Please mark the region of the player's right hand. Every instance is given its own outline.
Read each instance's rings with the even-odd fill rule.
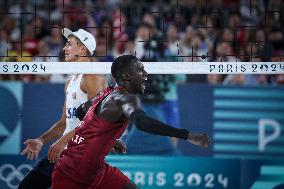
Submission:
[[[33,160],[37,159],[40,151],[41,151],[43,144],[43,142],[41,140],[37,139],[29,139],[24,142],[24,143],[26,146],[24,150],[22,151],[21,155],[27,155],[27,159],[32,160]]]
[[[48,154],[48,159],[50,163],[56,163],[57,159],[59,158],[61,153],[65,148],[67,144],[61,141],[62,140],[58,140],[52,144],[49,149]]]

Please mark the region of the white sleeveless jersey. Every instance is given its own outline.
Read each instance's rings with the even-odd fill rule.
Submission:
[[[80,121],[76,116],[75,114],[76,110],[80,105],[88,100],[87,95],[87,94],[83,92],[80,88],[80,83],[82,79],[83,75],[84,74],[79,74],[81,75],[76,75],[72,76],[70,81],[66,89],[66,128],[63,134],[64,135],[70,131],[77,127],[80,122]]]

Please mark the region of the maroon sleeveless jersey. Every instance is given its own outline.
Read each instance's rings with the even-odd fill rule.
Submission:
[[[100,179],[106,174],[106,164],[104,159],[114,145],[116,139],[117,139],[122,135],[126,128],[128,124],[128,120],[121,122],[112,123],[102,119],[96,115],[97,109],[101,101],[107,97],[112,91],[117,90],[123,89],[119,87],[109,87],[104,90],[98,95],[79,126],[75,130],[75,137],[68,144],[68,148],[61,153],[61,156],[58,160],[56,164],[56,168],[63,172],[69,178],[76,182],[88,185],[96,185],[100,183]]]

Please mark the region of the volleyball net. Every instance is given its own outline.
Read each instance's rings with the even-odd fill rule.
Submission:
[[[146,71],[150,74],[284,74],[284,62],[143,62]],[[77,74],[81,73],[90,74],[110,74],[111,69],[111,62],[0,62],[0,74]]]

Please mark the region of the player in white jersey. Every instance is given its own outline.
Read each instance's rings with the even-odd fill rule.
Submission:
[[[84,74],[79,74],[81,75],[76,75],[72,76],[66,89],[66,128],[63,134],[63,135],[66,133],[70,131],[79,124],[79,121],[76,116],[76,110],[87,98],[87,94],[82,91],[81,90],[80,85],[83,75]]]
[[[55,139],[59,139],[61,136],[77,127],[80,121],[76,116],[76,108],[83,103],[97,95],[102,90],[107,87],[107,83],[103,75],[89,75],[82,74],[78,75],[73,75],[70,80],[67,81],[65,85],[65,99],[62,116],[50,129],[37,138],[33,139],[29,139],[24,142],[26,146],[21,155],[27,155],[27,158],[31,160],[37,159],[43,145]],[[82,29],[74,32],[66,28],[63,28],[62,33],[68,40],[63,50],[65,55],[65,61],[70,62],[90,62],[96,47],[96,40],[92,34]],[[49,162],[47,158],[44,158],[37,164],[21,182],[19,185],[19,189],[29,189],[33,188],[40,189],[48,189],[51,185],[51,176],[54,165]],[[125,150],[123,145],[119,141],[116,143],[118,151],[122,152]],[[57,153],[57,149],[51,145],[50,149],[53,153]]]

